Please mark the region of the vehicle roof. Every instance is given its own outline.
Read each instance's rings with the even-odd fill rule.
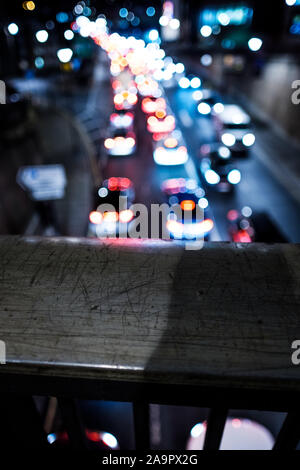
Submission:
[[[249,124],[251,123],[251,119],[249,115],[240,107],[237,105],[226,104],[225,103],[223,112],[218,114],[219,119],[225,124]]]

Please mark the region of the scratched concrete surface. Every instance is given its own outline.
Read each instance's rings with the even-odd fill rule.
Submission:
[[[281,387],[300,388],[298,368],[291,364],[291,343],[300,336],[299,297],[300,250],[298,245],[280,245],[276,246],[252,245],[207,244],[204,249],[197,252],[185,251],[182,245],[172,242],[139,241],[68,239],[53,239],[1,237],[0,330],[7,347],[7,365],[0,371],[37,371],[52,374],[87,374],[92,377],[129,377],[142,381],[147,377],[164,374],[184,383],[197,383],[208,376],[220,379],[246,377],[281,380]]]

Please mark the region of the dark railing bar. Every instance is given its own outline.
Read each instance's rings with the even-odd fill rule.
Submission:
[[[63,421],[67,431],[72,448],[79,450],[86,450],[88,447],[85,431],[81,419],[80,412],[77,400],[70,398],[66,398],[58,397],[58,402],[60,409]]]
[[[174,385],[170,380],[168,384],[164,383],[140,382],[113,380],[100,380],[96,378],[87,378],[83,375],[75,377],[63,377],[59,375],[59,367],[53,381],[53,374],[44,375],[41,368],[29,376],[22,373],[22,368],[11,373],[3,373],[4,364],[0,369],[0,396],[7,394],[13,395],[15,390],[22,390],[23,395],[50,396],[67,396],[85,400],[97,400],[123,402],[132,402],[133,397],[138,397],[140,401],[161,405],[188,406],[211,408],[221,404],[229,409],[246,409],[259,411],[284,412],[299,408],[299,395],[300,389],[294,381],[294,390],[278,390],[262,389],[262,383],[257,384],[255,389],[245,389],[233,387],[229,383],[227,388],[221,387],[214,387],[214,382],[210,386],[204,385]],[[201,396],[201,402],[198,401]]]
[[[204,450],[219,450],[227,417],[228,410],[224,408],[212,408],[210,411],[209,416],[207,421],[207,425],[204,446]]]
[[[273,450],[295,450],[300,440],[300,410],[293,412],[289,412],[285,420],[277,437]]]
[[[136,450],[146,451],[150,449],[150,412],[148,403],[133,402],[134,429],[135,433],[135,440]]]

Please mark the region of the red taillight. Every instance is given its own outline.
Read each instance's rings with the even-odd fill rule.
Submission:
[[[120,178],[119,180],[119,184],[120,190],[124,190],[128,189],[131,185],[131,183],[130,179],[126,178]]]
[[[98,225],[102,223],[103,217],[101,212],[96,211],[92,211],[89,215],[89,219],[92,224]]]
[[[228,220],[233,222],[234,221],[238,219],[239,215],[238,211],[234,210],[230,210],[227,215]]]
[[[112,87],[115,91],[118,87],[122,86],[121,85],[120,81],[116,80],[115,79],[112,83]]]
[[[180,205],[182,210],[186,211],[190,211],[194,210],[196,205],[194,201],[192,200],[185,200],[180,203]]]
[[[154,141],[158,142],[159,141],[163,139],[167,134],[163,133],[153,133],[152,137]]]
[[[100,442],[101,438],[100,434],[99,432],[86,430],[86,437],[90,440],[94,442]]]
[[[124,99],[123,95],[121,94],[116,94],[114,98],[114,101],[115,105],[121,105],[123,103]]]
[[[135,139],[132,137],[128,137],[127,139],[126,137],[126,142],[129,147],[134,147],[135,143]]]
[[[130,93],[127,98],[128,103],[132,105],[136,104],[138,100],[137,96],[135,94],[131,93]]]
[[[147,114],[151,114],[151,113],[155,112],[156,108],[156,103],[149,98],[144,98],[142,102],[142,108],[143,112]]]
[[[107,186],[110,191],[123,191],[131,187],[132,185],[131,181],[129,178],[123,177],[110,177],[107,182]]]
[[[131,221],[132,220],[134,216],[133,212],[129,209],[128,209],[120,212],[119,217],[119,221],[123,223],[127,223]]]
[[[154,116],[150,116],[147,121],[148,125],[151,126],[155,125],[157,122],[157,118]]]
[[[114,140],[111,138],[107,138],[104,142],[104,144],[105,148],[109,150],[113,148],[115,144]]]
[[[250,236],[247,231],[243,230],[240,230],[235,234],[233,238],[234,238],[234,242],[245,243],[251,243],[252,241]]]
[[[117,212],[105,212],[103,215],[103,217],[104,221],[109,223],[116,222],[118,221],[119,215]]]
[[[108,180],[108,189],[112,191],[114,191],[118,189],[118,178],[112,177]]]

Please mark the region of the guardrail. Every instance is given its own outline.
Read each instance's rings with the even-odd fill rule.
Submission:
[[[76,446],[86,446],[76,402],[80,398],[105,400],[130,401],[133,405],[137,449],[149,449],[149,403],[191,405],[211,408],[204,449],[219,448],[228,409],[245,409],[287,411],[288,415],[276,442],[275,449],[296,448],[300,437],[300,367],[292,363],[292,343],[300,337],[300,245],[240,245],[207,243],[201,251],[185,251],[183,245],[173,241],[105,240],[65,238],[0,237],[0,339],[6,345],[6,364],[0,365],[1,422],[12,422],[11,416],[25,420],[31,428],[25,445],[46,445],[45,437],[32,401],[32,395],[57,396],[70,441]]]

